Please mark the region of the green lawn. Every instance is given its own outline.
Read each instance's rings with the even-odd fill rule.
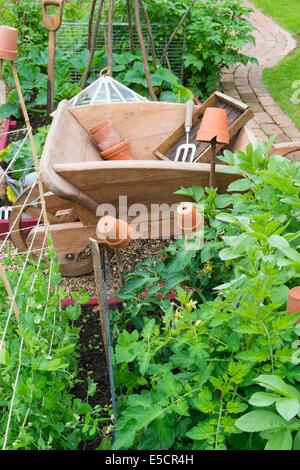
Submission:
[[[293,53],[281,61],[278,65],[271,69],[265,69],[263,74],[264,82],[273,97],[279,105],[290,117],[300,129],[300,47]],[[260,8],[265,13],[274,18],[280,25],[293,34],[300,34],[300,0],[253,0],[253,3]],[[297,96],[299,99],[299,104],[296,104],[291,101],[293,94],[298,91]],[[299,84],[295,84],[296,89],[293,88],[293,83],[299,80]]]
[[[289,31],[293,34],[300,34],[300,0],[252,0],[252,3],[258,7],[265,13],[273,17],[281,26]]]

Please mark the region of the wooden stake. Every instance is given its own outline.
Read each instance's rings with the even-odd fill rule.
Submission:
[[[13,303],[13,309],[17,320],[19,320],[19,318],[20,312],[15,300],[14,295],[12,291],[11,287],[6,274],[6,271],[1,262],[0,265],[0,275],[2,279],[6,290],[8,295],[9,300]]]
[[[108,304],[106,282],[105,257],[105,247],[99,247],[99,243],[94,238],[90,238],[94,267],[95,279],[98,296],[98,300],[100,316],[101,328],[109,374],[109,378],[111,391],[112,404],[114,419],[114,423],[116,418],[116,413],[115,390],[114,385],[113,364],[112,351],[110,337],[110,327],[108,311]]]
[[[100,250],[105,250],[103,247],[99,248],[98,242],[94,239],[90,238],[93,260],[95,278],[95,282],[97,291],[98,299],[99,311],[101,327],[103,340],[107,362],[108,362],[108,327],[106,319],[106,307],[105,303],[106,301],[105,296],[106,296],[104,283],[103,276],[101,257]]]
[[[46,210],[46,206],[42,181],[39,170],[39,161],[37,153],[36,145],[34,139],[30,122],[26,106],[22,92],[18,76],[16,67],[15,62],[11,62],[14,79],[19,99],[23,115],[29,138],[32,153],[35,167],[37,174],[37,179],[41,201],[42,206],[43,220],[45,225],[49,225],[48,215]]]
[[[131,9],[130,0],[126,0],[127,12],[128,21],[129,33],[130,49],[132,54],[135,54],[135,48],[133,32],[132,19],[131,13]]]
[[[210,171],[210,181],[209,186],[212,187],[216,187],[216,177],[215,173],[216,159],[216,136],[211,142],[211,151],[212,153]]]
[[[139,0],[140,4],[145,20],[148,35],[151,53],[154,69],[158,68],[157,67],[156,57],[155,44],[152,31],[150,20],[146,9],[143,0]]]
[[[89,54],[88,62],[83,76],[81,82],[81,89],[85,88],[87,80],[88,80],[90,73],[95,50],[96,48],[97,38],[102,10],[104,2],[104,0],[100,0],[100,1],[97,13],[95,27],[93,32]]]
[[[95,9],[96,4],[97,0],[92,0],[92,2],[89,15],[88,24],[88,32],[87,45],[87,49],[90,50],[91,48],[92,31],[93,21]]]
[[[143,60],[146,79],[147,84],[150,95],[153,101],[157,101],[157,98],[154,92],[153,85],[152,87],[150,72],[148,63],[147,59],[147,55],[141,24],[140,17],[139,0],[133,0],[135,9],[136,25],[139,41],[141,51]]]
[[[114,4],[114,0],[110,0],[109,6],[108,19],[108,37],[107,46],[108,66],[108,75],[111,76],[113,75],[113,22]]]

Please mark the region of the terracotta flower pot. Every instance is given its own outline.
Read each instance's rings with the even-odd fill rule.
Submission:
[[[99,123],[95,126],[89,129],[89,133],[92,135],[94,135],[97,131],[103,127],[104,127],[109,124],[109,121],[103,121]]]
[[[290,314],[300,313],[300,286],[297,286],[289,290],[288,297],[287,308],[287,312]],[[300,324],[300,319],[296,322]]]
[[[225,109],[209,107],[205,109],[203,118],[199,129],[197,135],[196,140],[201,141],[209,142],[216,137],[217,143],[229,144],[229,138],[227,117],[227,113]]]
[[[202,225],[202,217],[197,211],[193,204],[189,202],[185,202],[178,205],[177,210],[177,220],[179,228],[185,233],[189,233],[196,232],[201,229]]]
[[[120,143],[112,147],[105,151],[101,152],[101,156],[106,160],[133,160],[132,154],[129,143],[127,139],[125,139]]]
[[[102,217],[99,221],[97,225],[96,232],[98,239],[105,243],[113,249],[117,249],[125,247],[130,243],[131,239],[131,232],[129,224],[125,221],[121,219],[117,219],[109,215]]]
[[[119,134],[115,131],[111,122],[110,121],[106,121],[106,123],[101,123],[93,129],[96,129],[92,136],[94,140],[99,147],[101,151],[105,151],[115,146],[121,142],[121,140]]]
[[[2,25],[0,27],[0,59],[5,59],[11,61],[16,60],[18,51],[17,44],[17,37],[18,33],[17,29],[8,26]]]

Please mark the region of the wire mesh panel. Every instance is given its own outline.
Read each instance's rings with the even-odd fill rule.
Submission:
[[[61,27],[57,34],[57,45],[61,50],[67,54],[75,54],[85,49],[86,47],[88,31],[88,24],[83,22],[78,23],[72,22],[63,22]],[[182,41],[182,38],[174,38],[169,48],[168,58],[172,70],[183,82],[184,74],[184,64],[183,62],[185,50],[185,41]],[[113,47],[114,53],[130,52],[130,48],[129,27],[128,23],[115,22],[113,29]],[[157,57],[160,58],[163,52],[164,47],[172,31],[165,25],[153,24],[152,27],[156,50]],[[107,23],[101,23],[98,31],[96,50],[105,50],[105,44],[107,33]],[[150,47],[145,26],[143,26],[145,40],[148,54],[150,54]],[[137,33],[134,28],[133,33],[133,39],[137,50],[139,50],[139,45]],[[79,81],[81,77],[79,73],[74,70],[73,75],[74,81]],[[92,70],[97,73],[100,70]]]

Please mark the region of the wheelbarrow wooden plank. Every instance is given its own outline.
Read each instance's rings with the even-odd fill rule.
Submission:
[[[170,204],[187,199],[180,196],[176,196],[172,193],[182,186],[188,187],[192,185],[207,186],[209,182],[210,164],[196,164],[156,161],[127,161],[103,162],[99,161],[73,164],[55,164],[54,169],[60,176],[74,184],[79,190],[85,193],[99,204],[108,203],[118,206],[118,196],[128,196],[128,204],[143,203],[148,207],[152,204],[160,204],[165,203]],[[217,184],[221,192],[225,191],[230,183],[239,177],[239,175],[224,173],[226,166],[217,164]]]
[[[106,120],[110,120],[122,139],[128,139],[135,159],[144,160],[157,160],[153,152],[160,144],[184,122],[185,118],[185,104],[157,102],[140,102],[138,103],[109,103],[85,106],[70,107],[69,111],[87,131],[101,121]]]

